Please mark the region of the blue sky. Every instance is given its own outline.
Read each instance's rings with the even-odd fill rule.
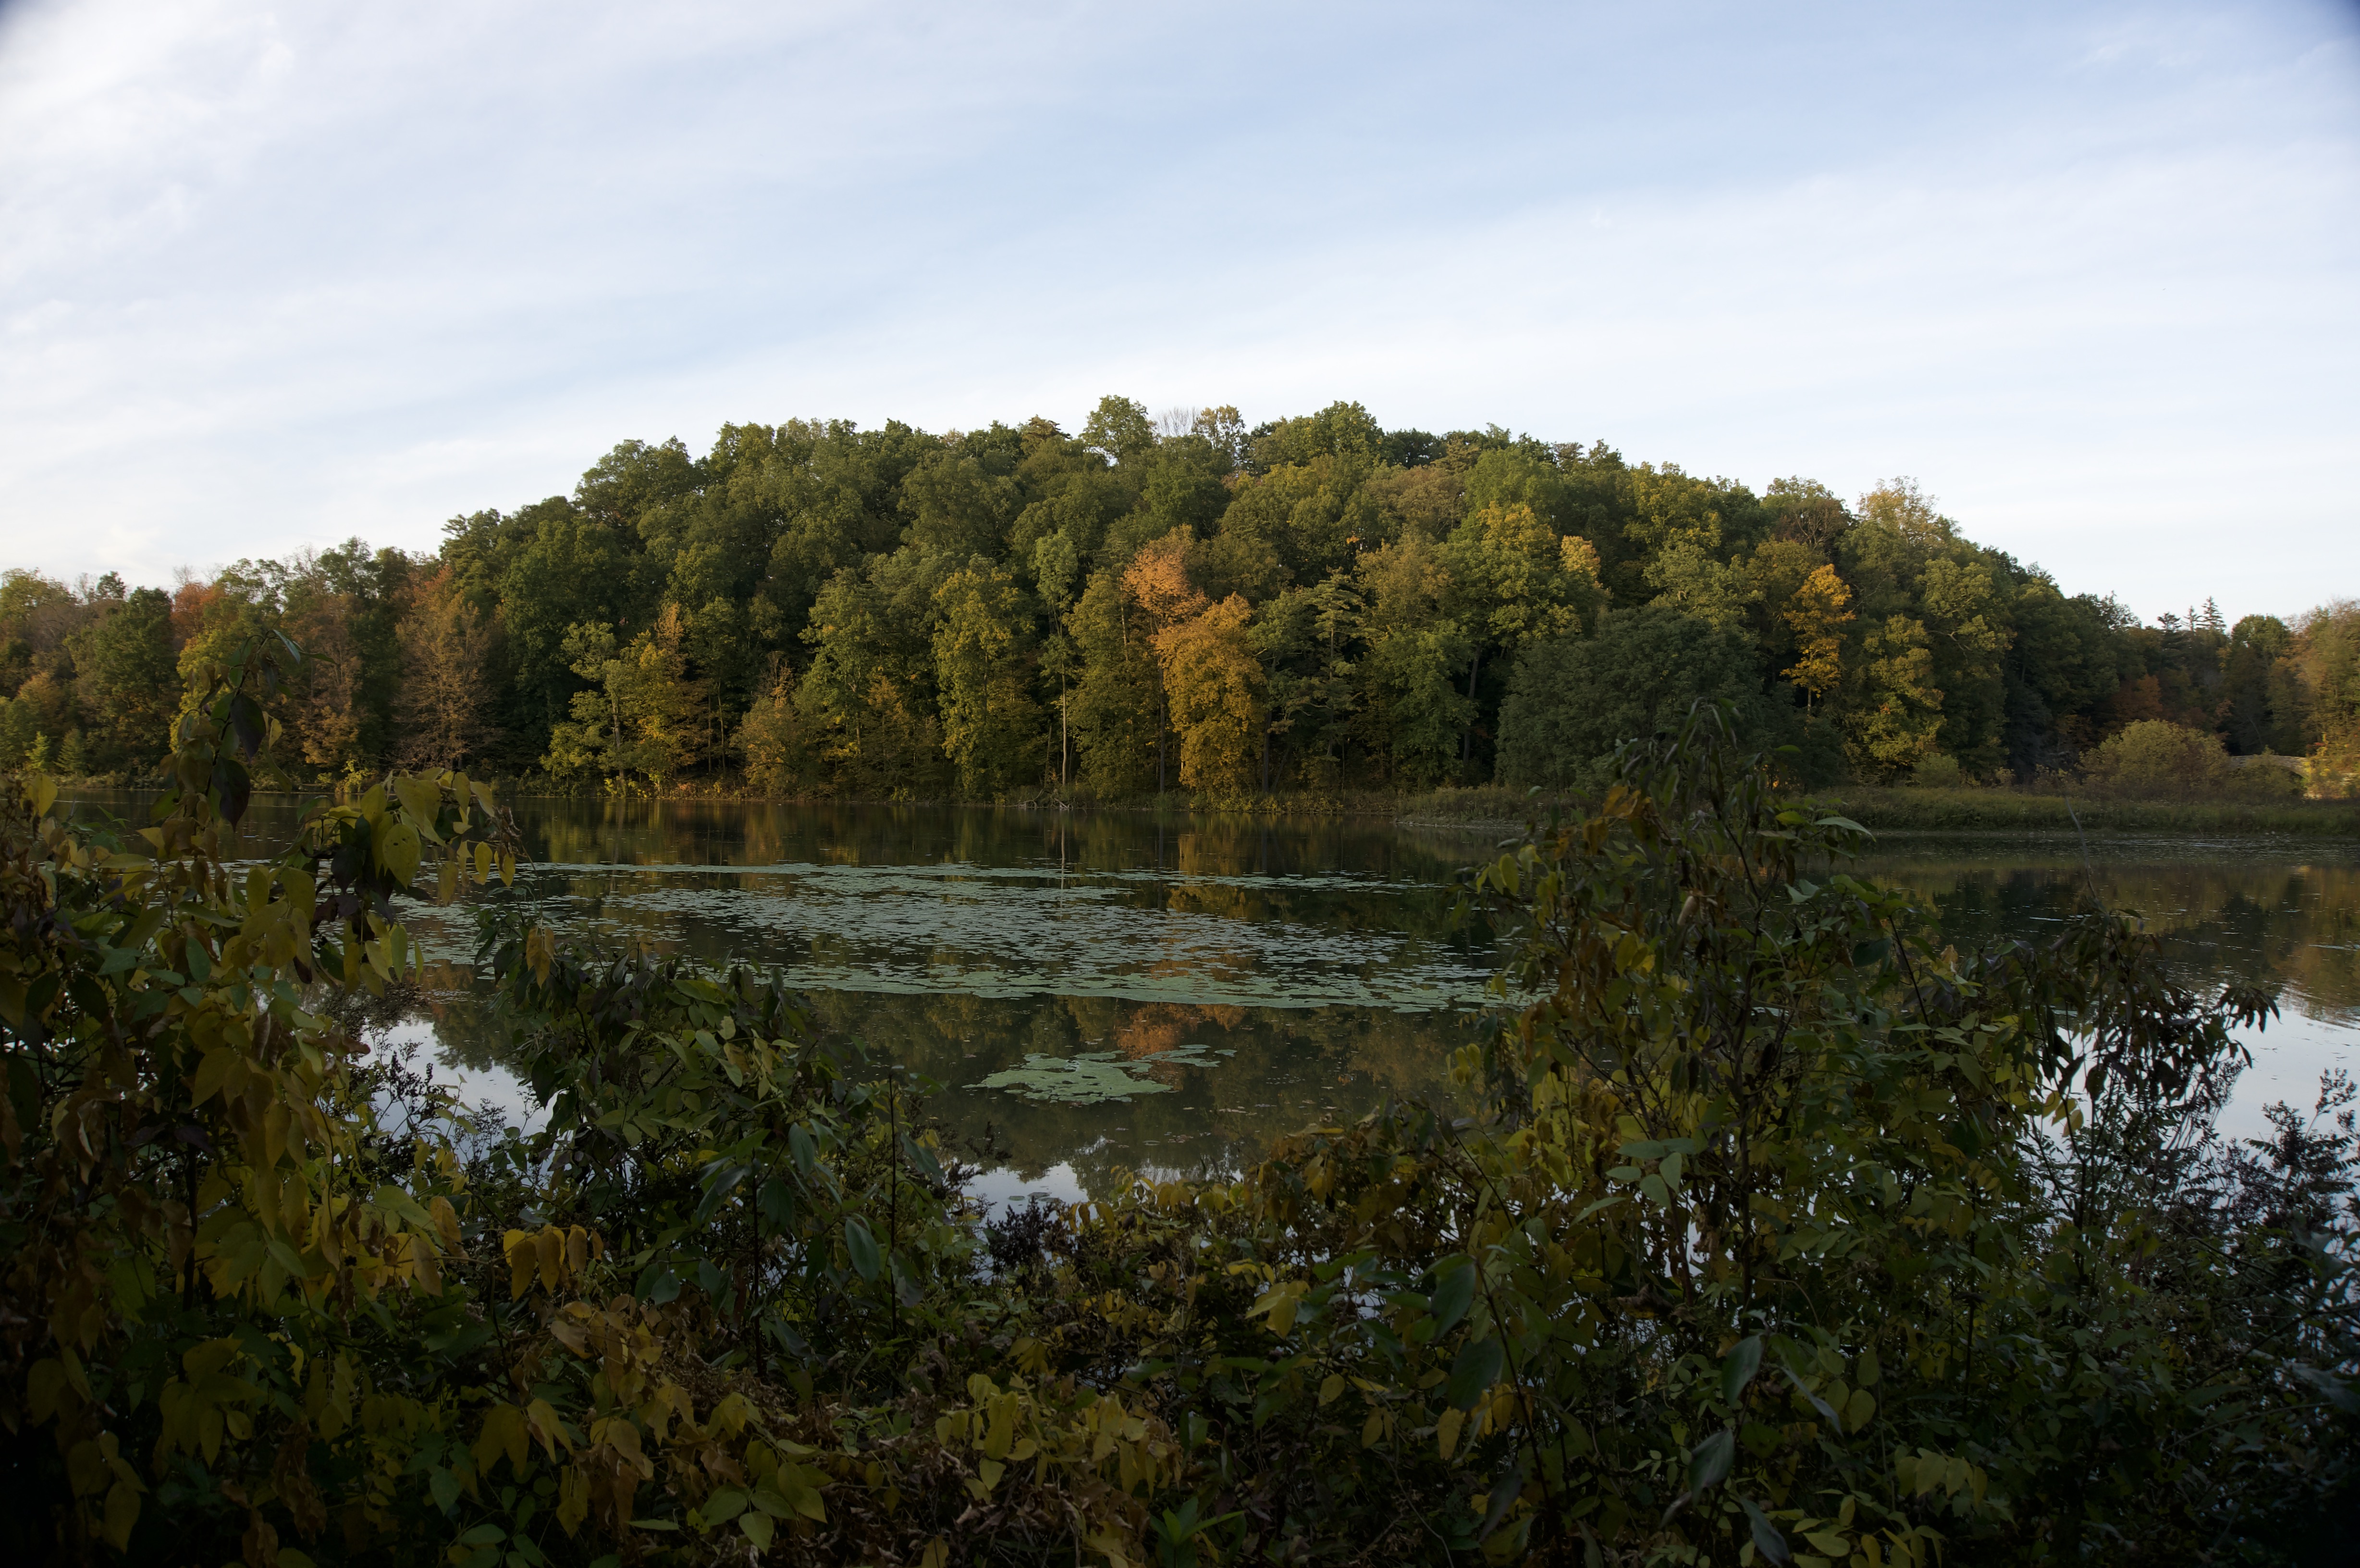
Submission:
[[[830,415],[947,428],[1044,413],[1073,426],[1109,390],[1163,408],[1233,402],[1251,422],[1353,397],[1388,426],[1501,425],[1748,481],[1802,474],[1852,495],[1891,474],[1914,475],[1969,532],[2151,618],[2213,593],[2231,615],[2360,593],[2360,8],[2347,3],[2221,5],[622,5],[500,3],[359,7],[13,0],[0,16],[0,563],[147,579],[345,537],[431,549],[447,516],[556,494],[617,440],[679,436],[701,451],[721,421]]]

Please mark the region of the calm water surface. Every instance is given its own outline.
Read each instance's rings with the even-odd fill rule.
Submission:
[[[533,800],[518,807],[532,859],[513,894],[573,934],[650,941],[662,950],[776,968],[810,993],[817,1024],[909,1064],[945,1085],[941,1113],[997,1169],[987,1190],[1092,1191],[1116,1168],[1206,1175],[1234,1169],[1275,1135],[1440,1087],[1492,965],[1490,933],[1452,925],[1453,875],[1498,836],[1360,822],[968,809]],[[2050,930],[2085,889],[2143,915],[2164,935],[2171,963],[2191,979],[2274,978],[2284,987],[2284,1016],[2251,1040],[2257,1064],[2241,1082],[2230,1129],[2256,1131],[2269,1100],[2310,1101],[2322,1068],[2360,1065],[2360,848],[2303,841],[2092,840],[1886,834],[1857,869],[1919,890],[1959,945]],[[432,915],[413,922],[453,984],[402,1034],[428,1040],[465,1086],[528,1115],[464,985],[471,931],[464,920]],[[1054,1099],[1076,1063],[1128,1096]],[[261,806],[261,833],[283,829],[289,807]],[[1016,1072],[1011,1088],[982,1081]]]

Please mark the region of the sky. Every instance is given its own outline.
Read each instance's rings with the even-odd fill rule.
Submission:
[[[0,565],[148,581],[345,539],[431,550],[449,517],[559,495],[617,441],[677,436],[702,452],[722,422],[836,416],[946,430],[1044,414],[1074,430],[1108,392],[1163,408],[1233,403],[1251,424],[1354,399],[1389,428],[1502,427],[1748,483],[1813,477],[1848,496],[1909,474],[1972,537],[2149,618],[2215,597],[2224,614],[2293,613],[2360,586],[2360,4],[1535,5],[608,5],[591,0],[284,7],[236,0],[0,0]]]

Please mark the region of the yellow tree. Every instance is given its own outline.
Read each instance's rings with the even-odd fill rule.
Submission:
[[[1265,704],[1265,676],[1247,633],[1251,610],[1242,597],[1233,594],[1155,634],[1154,644],[1168,696],[1173,726],[1180,738],[1180,776],[1183,786],[1220,798],[1251,793]]]
[[[1159,792],[1167,787],[1166,740],[1172,728],[1168,685],[1163,679],[1164,662],[1160,640],[1162,633],[1202,612],[1209,601],[1190,581],[1185,561],[1193,535],[1183,527],[1143,546],[1121,575],[1122,596],[1139,610],[1151,646],[1156,649],[1153,723],[1156,757],[1156,786]]]
[[[1856,619],[1850,608],[1852,593],[1830,565],[1819,565],[1792,595],[1783,615],[1797,638],[1797,663],[1782,673],[1806,691],[1810,704],[1835,688],[1840,679],[1842,627]]]

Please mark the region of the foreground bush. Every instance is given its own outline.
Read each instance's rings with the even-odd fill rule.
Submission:
[[[392,906],[429,875],[441,898],[504,864],[509,840],[485,796],[459,777],[408,778],[309,814],[297,849],[262,866],[224,866],[223,838],[268,750],[252,700],[271,667],[231,665],[186,728],[157,825],[117,841],[61,828],[37,778],[0,800],[0,1018],[7,1029],[0,1307],[8,1556],[305,1568],[311,1563],[1285,1563],[2290,1562],[2353,1489],[2352,1123],[2286,1114],[2268,1150],[2227,1151],[2204,1135],[2235,1058],[2228,1026],[2267,1016],[2267,996],[2175,987],[2132,922],[2093,914],[2047,946],[1956,954],[1900,897],[1825,868],[1859,830],[1775,793],[1707,708],[1675,742],[1625,752],[1604,796],[1482,870],[1470,889],[1513,929],[1494,1029],[1456,1063],[1476,1116],[1412,1106],[1291,1138],[1234,1183],[1148,1186],[980,1225],[906,1078],[814,1042],[791,995],[752,975],[567,949],[491,901],[483,961],[548,1122],[534,1137],[488,1132],[357,1048],[340,1009],[415,965]]]

